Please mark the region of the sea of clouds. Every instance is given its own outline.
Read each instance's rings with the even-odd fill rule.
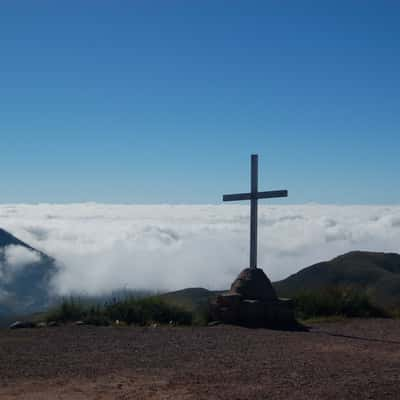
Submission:
[[[249,238],[249,206],[241,205],[110,205],[92,203],[76,204],[0,205],[0,228],[7,230],[23,241],[55,258],[59,268],[53,282],[53,288],[56,293],[63,295],[75,292],[98,294],[120,289],[171,290],[189,287],[205,287],[211,289],[226,289],[241,269],[248,266]],[[259,264],[273,281],[282,279],[302,268],[352,250],[400,252],[400,206],[340,206],[309,204],[311,205],[259,206]],[[21,258],[30,256],[13,248],[8,250],[7,256],[16,267],[21,269]]]

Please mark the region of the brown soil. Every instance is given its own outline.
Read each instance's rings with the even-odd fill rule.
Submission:
[[[16,331],[0,330],[0,399],[199,399],[400,399],[400,320],[353,320],[315,325],[310,332],[286,332],[261,329],[255,330],[226,326],[203,328],[99,328],[80,326],[20,330]]]

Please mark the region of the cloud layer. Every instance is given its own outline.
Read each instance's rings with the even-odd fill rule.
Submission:
[[[248,265],[249,231],[249,207],[242,205],[177,206],[171,205],[109,205],[89,203],[61,205],[48,204],[30,205],[0,205],[0,226],[31,245],[55,258],[61,268],[53,282],[55,291],[60,294],[81,291],[94,294],[122,288],[170,290],[194,286],[202,286],[212,289],[227,288],[239,271]],[[301,205],[297,206],[259,206],[259,266],[263,267],[272,280],[280,280],[304,267],[352,250],[363,250],[400,252],[400,206],[350,206]],[[10,254],[11,260],[18,262],[20,255]]]

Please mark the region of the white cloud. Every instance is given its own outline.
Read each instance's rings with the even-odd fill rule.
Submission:
[[[25,247],[17,245],[9,245],[4,250],[5,263],[9,266],[14,270],[18,270],[29,264],[39,262],[41,258],[39,253],[31,250]]]
[[[19,272],[27,266],[31,265],[40,261],[41,257],[39,253],[35,251],[29,249],[23,246],[17,245],[10,245],[2,249],[2,255],[3,262],[0,262],[0,278],[5,282],[10,282],[14,278],[15,274]]]
[[[10,231],[16,236],[57,259],[61,268],[53,283],[57,291],[64,294],[72,290],[94,293],[126,287],[131,288],[168,290],[192,286],[201,286],[214,289],[227,287],[241,269],[248,265],[249,207],[244,205],[177,206],[169,205],[148,206],[132,205],[109,205],[89,203],[61,205],[0,205],[0,226]],[[363,250],[400,252],[400,206],[335,206],[323,205],[263,206],[259,209],[259,262],[272,280],[281,279],[301,268],[352,250]]]

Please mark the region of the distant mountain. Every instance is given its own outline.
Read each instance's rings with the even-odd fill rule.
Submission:
[[[382,306],[400,306],[400,255],[393,253],[380,253],[355,251],[340,256],[328,261],[315,264],[296,273],[281,281],[273,283],[279,297],[292,297],[304,291],[313,291],[322,289],[333,286],[349,286],[357,288],[366,292],[374,302]]]
[[[387,307],[400,307],[400,255],[392,253],[381,253],[354,251],[337,257],[330,261],[322,262],[303,269],[281,281],[272,283],[279,297],[291,298],[304,291],[319,291],[332,286],[353,287],[365,292],[379,305]],[[202,288],[189,288],[160,295],[167,301],[184,306],[190,310],[206,304],[210,298],[214,297],[223,291],[212,291]]]
[[[12,314],[25,314],[34,312],[43,309],[48,305],[49,297],[49,283],[52,276],[56,270],[55,264],[53,259],[42,252],[40,252],[3,229],[0,229],[0,317]]]
[[[184,307],[189,310],[193,310],[208,304],[208,300],[213,297],[222,292],[223,291],[212,291],[202,288],[189,288],[163,294],[160,296],[166,301]]]

